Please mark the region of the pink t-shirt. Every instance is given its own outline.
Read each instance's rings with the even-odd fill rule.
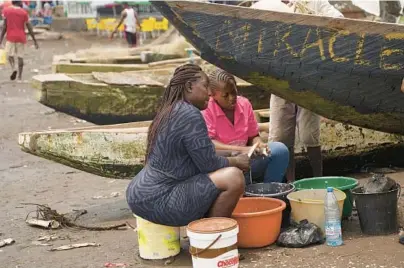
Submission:
[[[210,138],[229,145],[246,146],[249,138],[252,138],[257,136],[259,132],[258,124],[255,118],[252,106],[248,99],[238,95],[234,113],[234,126],[226,116],[223,111],[213,98],[210,98],[208,106],[202,113],[207,125],[208,133]]]

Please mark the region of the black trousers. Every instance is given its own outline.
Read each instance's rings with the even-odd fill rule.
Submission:
[[[129,32],[125,31],[125,37],[130,47],[136,46],[137,42],[137,37],[136,33]]]

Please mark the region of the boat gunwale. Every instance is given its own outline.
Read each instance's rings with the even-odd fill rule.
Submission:
[[[347,30],[352,33],[361,34],[365,29],[367,33],[371,34],[386,35],[386,25],[391,27],[391,32],[397,32],[399,33],[403,31],[403,25],[393,23],[370,21],[348,18],[339,18],[309,14],[294,13],[290,13],[266,10],[252,8],[248,7],[225,5],[221,4],[189,1],[160,1],[152,0],[151,3],[156,2],[164,2],[171,10],[174,14],[178,15],[177,10],[181,10],[181,12],[203,13],[217,16],[220,15],[241,19],[259,20],[265,22],[272,22],[274,21],[281,22],[285,24],[292,24],[312,26],[316,27],[333,28],[340,30]]]

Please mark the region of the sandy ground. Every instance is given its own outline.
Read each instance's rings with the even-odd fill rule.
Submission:
[[[87,224],[116,222],[132,218],[124,199],[124,194],[128,181],[105,179],[21,152],[17,144],[17,136],[18,132],[62,128],[89,125],[67,115],[56,113],[35,101],[30,83],[17,84],[8,81],[9,69],[3,66],[0,75],[0,118],[1,122],[0,145],[0,239],[11,238],[16,240],[16,244],[0,248],[0,267],[97,267],[103,267],[106,262],[127,264],[131,267],[165,267],[164,262],[149,262],[140,260],[138,256],[136,233],[132,230],[110,231],[105,232],[69,230],[48,231],[27,226],[24,220],[29,212],[33,211],[36,207],[23,205],[20,203],[34,203],[47,204],[62,213],[70,212],[74,209],[86,209],[90,212],[81,219]],[[344,247],[332,248],[324,245],[301,249],[286,249],[273,246],[263,249],[246,251],[242,250],[245,260],[241,261],[241,267],[404,267],[403,246],[397,242],[397,235],[378,237],[368,237],[360,234],[357,217],[345,224]],[[68,40],[52,41],[42,41],[38,52],[29,46],[24,78],[28,80],[34,73],[33,69],[38,69],[41,74],[50,72],[52,55],[64,53],[96,44],[109,45],[106,40],[72,38]],[[84,248],[58,252],[49,252],[49,248],[67,244],[84,242],[100,243],[99,247]],[[185,250],[169,265],[175,267],[191,267],[191,261]],[[33,244],[41,235],[55,234],[59,239],[49,242],[54,246],[41,246]],[[404,172],[391,175],[404,185]],[[93,198],[99,196],[108,196],[117,191],[119,196],[100,199]]]

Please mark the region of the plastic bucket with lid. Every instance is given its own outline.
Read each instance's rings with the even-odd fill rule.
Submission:
[[[241,248],[257,248],[267,246],[275,242],[279,235],[281,227],[282,217],[282,212],[286,207],[286,203],[279,199],[263,197],[248,197],[244,198],[241,198],[235,208],[231,217],[237,220],[240,230],[238,237],[238,246]]]
[[[219,217],[215,218],[207,218],[191,222],[187,227],[187,235],[190,240],[190,246],[189,250],[192,257],[193,268],[221,267],[232,268],[239,267],[239,260],[237,242],[237,237],[239,230],[237,221],[229,218],[222,218]]]
[[[297,190],[312,189],[327,189],[327,187],[332,187],[338,189],[342,191],[346,194],[346,198],[344,202],[342,217],[347,218],[351,216],[353,204],[353,200],[351,190],[358,185],[358,180],[348,177],[337,177],[317,177],[304,179],[293,182]]]
[[[289,193],[294,191],[296,187],[292,184],[284,183],[270,182],[272,183],[259,183],[247,185],[245,189],[245,196],[250,197],[269,197],[279,199],[286,203],[286,209],[282,213],[282,222],[281,227],[284,228],[288,227],[290,224],[290,215],[291,209],[289,200],[286,198]]]
[[[397,207],[398,199],[401,193],[401,186],[397,182],[395,186],[391,191],[380,193],[374,193],[368,194],[363,192],[363,187],[358,187],[352,191],[358,213],[361,230],[364,234],[373,235],[385,235],[394,233],[398,231],[397,212]]]
[[[323,234],[325,234],[325,216],[324,209],[325,211],[324,203],[327,191],[326,189],[314,189],[310,190],[304,190],[298,191],[291,193],[287,196],[291,204],[292,209],[291,214],[292,219],[296,222],[306,219],[310,222],[315,224],[322,229]],[[338,204],[341,217],[345,198],[346,194],[339,190],[334,188],[334,193],[336,197]]]
[[[137,222],[137,229],[139,249],[139,253],[141,258],[149,260],[165,259],[174,256],[178,255],[180,251],[180,228],[178,227],[166,226],[153,223],[143,219],[135,214]]]

